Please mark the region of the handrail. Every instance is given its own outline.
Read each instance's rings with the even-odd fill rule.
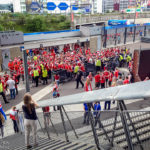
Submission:
[[[118,101],[123,100],[130,100],[134,101],[135,99],[139,99],[150,98],[150,81],[142,81],[144,82],[139,82],[131,84],[119,86],[103,89],[87,92],[66,96],[61,97],[53,99],[49,99],[41,101],[38,102],[38,103],[40,107],[53,106],[69,105],[76,104],[91,103],[97,101],[110,101],[114,100]]]
[[[33,35],[46,34],[52,34],[57,33],[70,32],[76,32],[81,30],[77,29],[75,30],[66,30],[52,31],[42,32],[28,33],[24,33],[24,36]]]

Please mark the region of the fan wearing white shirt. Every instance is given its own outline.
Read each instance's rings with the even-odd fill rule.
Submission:
[[[15,99],[16,95],[15,90],[15,82],[11,77],[6,83],[10,91],[10,95],[11,99]]]

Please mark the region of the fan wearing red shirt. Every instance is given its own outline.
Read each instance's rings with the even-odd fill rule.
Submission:
[[[108,81],[110,73],[107,69],[106,69],[103,74],[105,78],[106,86],[107,88],[108,84]]]
[[[123,82],[124,86],[126,84],[129,84],[129,80],[127,76]]]
[[[112,81],[114,74],[113,76],[113,72],[110,72],[109,77],[109,87],[111,87]]]
[[[5,82],[7,82],[9,78],[9,76],[6,71],[4,75]]]
[[[57,85],[58,86],[59,86],[59,82],[60,76],[57,74],[55,74],[54,79],[55,77],[55,81]]]
[[[104,87],[105,89],[105,78],[104,74],[102,74],[100,80],[102,90]]]
[[[100,86],[100,73],[98,71],[97,74],[95,76],[95,88],[97,88],[97,90]]]
[[[119,71],[116,67],[114,74],[114,75],[116,78],[117,79],[118,79]]]

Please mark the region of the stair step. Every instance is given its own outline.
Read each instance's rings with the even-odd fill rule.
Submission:
[[[70,150],[78,150],[86,146],[87,146],[87,144],[79,143],[81,144],[77,145],[76,146],[71,148]]]
[[[70,150],[70,148],[75,146],[78,145],[77,143],[73,142],[72,143],[61,148],[58,149],[61,150]]]

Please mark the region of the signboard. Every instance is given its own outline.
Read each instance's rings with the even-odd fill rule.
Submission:
[[[131,9],[126,9],[126,13],[135,13],[135,9],[135,8],[129,8]],[[141,9],[139,8],[137,9],[136,10],[136,12],[141,12]]]
[[[121,25],[127,25],[127,20],[108,20],[108,25],[112,26]]]
[[[37,2],[32,2],[30,6],[30,8],[34,11],[38,10],[39,8],[40,10],[40,4]]]
[[[91,6],[89,5],[87,6],[85,6],[85,11],[86,13],[90,13],[91,11]]]
[[[72,10],[76,11],[77,9],[78,11],[78,7],[76,5],[72,5]]]
[[[63,11],[66,11],[68,8],[69,7],[67,3],[61,2],[58,6],[59,9]]]
[[[47,9],[52,11],[56,9],[56,4],[53,2],[48,2],[47,5]]]

